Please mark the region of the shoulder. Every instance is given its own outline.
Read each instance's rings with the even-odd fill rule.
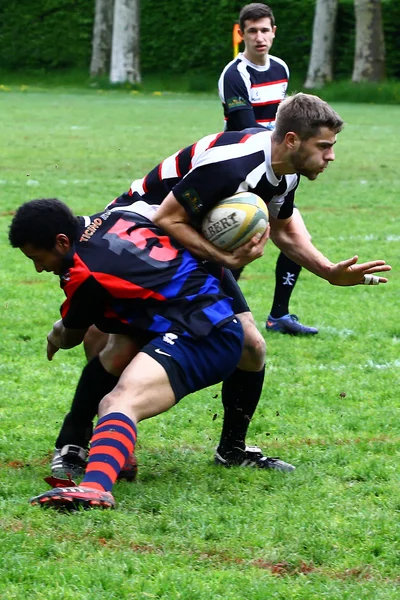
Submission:
[[[224,68],[220,76],[220,80],[225,78],[232,77],[240,73],[241,74],[246,71],[246,65],[241,55],[239,55],[227,64]]]
[[[289,76],[289,68],[286,62],[281,59],[281,58],[271,55],[269,57],[271,65],[282,68],[286,71],[288,78]]]

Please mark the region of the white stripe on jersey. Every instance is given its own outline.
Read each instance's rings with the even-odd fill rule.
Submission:
[[[195,165],[198,158],[210,145],[220,134],[220,132],[218,133],[211,134],[202,138],[196,143],[194,148],[194,152],[191,163],[191,169]]]
[[[280,58],[273,55],[267,55],[267,61],[265,65],[257,65],[253,63],[246,58],[243,53],[239,53],[239,54],[236,58],[240,58],[244,64],[250,67],[256,71],[261,72],[267,71],[271,65],[271,60],[272,60],[284,67],[288,79],[289,77],[289,69],[287,64]],[[233,60],[230,64],[235,61]]]
[[[271,200],[268,205],[268,210],[271,216],[275,218],[278,218],[280,210],[285,201],[286,196],[288,192],[295,188],[297,183],[297,175],[284,175],[287,183],[287,189],[284,195],[274,196]]]
[[[192,160],[192,169],[208,164],[221,162],[253,154],[260,151],[265,152],[266,148],[270,147],[270,141],[271,131],[261,131],[260,133],[252,134],[244,142],[219,146],[214,146],[203,152],[196,153]]]
[[[236,61],[236,57],[235,59],[228,63],[224,69],[223,70],[218,81],[218,91],[220,99],[223,104],[226,100],[224,94],[224,79],[225,73],[230,66]]]
[[[281,82],[260,84],[256,85],[251,88],[250,96],[250,100],[253,106],[263,105],[270,103],[280,103],[285,97],[288,84],[286,80]]]
[[[159,207],[159,205],[151,205],[144,201],[140,200],[132,203],[132,204],[124,206],[117,206],[113,208],[111,204],[109,208],[110,212],[130,212],[138,214],[145,217],[151,221],[154,214]]]
[[[236,192],[236,193],[244,191],[248,191],[249,188],[254,189],[262,177],[265,173],[265,162],[260,164],[252,171],[246,176],[246,180],[240,184]]]
[[[168,157],[161,163],[160,174],[162,179],[175,178],[179,176],[176,165],[176,158],[179,153],[179,151]]]
[[[135,180],[131,183],[130,189],[132,192],[132,193],[136,192],[141,196],[142,196],[146,193],[145,192],[143,185],[145,177],[141,179]]]
[[[249,101],[251,97],[251,84],[250,75],[248,71],[247,72],[246,64],[245,60],[241,60],[243,61],[238,64],[237,69],[241,76],[245,84],[247,92],[248,97]]]
[[[180,177],[177,170],[177,163],[176,159],[181,151],[180,150],[165,159],[160,164],[160,174],[161,179],[177,178]],[[215,133],[204,137],[195,144],[194,153],[192,160],[192,164],[196,157],[208,148],[208,147],[220,133]],[[135,180],[131,183],[130,189],[132,193],[136,192],[142,197],[145,193],[144,184],[146,177]]]

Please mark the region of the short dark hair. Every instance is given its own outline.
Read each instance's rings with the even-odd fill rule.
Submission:
[[[67,205],[57,199],[36,199],[23,204],[18,208],[9,228],[9,243],[15,248],[20,248],[28,243],[37,248],[48,250],[52,249],[56,243],[56,236],[61,233],[65,234],[72,243],[77,237],[77,219]]]
[[[281,143],[284,139],[287,132],[295,132],[303,142],[317,135],[321,127],[326,127],[338,134],[342,130],[344,123],[339,114],[326,102],[314,95],[302,93],[297,93],[286,98],[280,103],[277,111],[276,118],[275,128],[273,136],[277,143]]]
[[[245,26],[245,21],[249,20],[252,21],[256,21],[263,18],[270,18],[271,26],[274,27],[275,25],[275,19],[271,8],[265,4],[261,3],[252,3],[244,6],[241,10],[239,16],[239,23],[241,31],[244,32]]]

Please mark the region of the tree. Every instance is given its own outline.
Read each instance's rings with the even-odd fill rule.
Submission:
[[[139,0],[115,0],[114,9],[114,21],[112,41],[111,69],[110,80],[113,83],[139,83],[141,80],[140,72],[139,49]]]
[[[316,88],[321,87],[327,82],[332,81],[333,77],[333,57],[334,35],[338,0],[317,0],[314,16],[312,46],[307,76],[304,86],[306,88]]]
[[[96,76],[103,75],[109,71],[110,63],[112,36],[113,22],[114,0],[95,0],[95,15],[92,40],[92,55],[90,69],[90,76]]]
[[[354,64],[352,77],[352,81],[356,83],[365,81],[374,82],[380,81],[384,78],[385,72],[385,50],[382,17],[382,11],[381,0],[355,0],[356,36]]]

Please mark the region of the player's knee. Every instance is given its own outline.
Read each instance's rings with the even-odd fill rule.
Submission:
[[[265,363],[266,347],[265,340],[257,328],[251,312],[245,312],[237,315],[242,324],[244,333],[244,345],[241,359],[238,365],[242,370],[256,371],[260,371],[263,367]]]
[[[119,383],[114,390],[105,396],[100,403],[99,408],[99,417],[112,413],[122,413],[126,415],[136,423],[148,418],[157,415],[165,409],[158,410],[157,402],[154,402],[154,395],[149,394],[149,391],[139,386],[137,388],[134,386],[128,388]]]
[[[245,337],[243,350],[240,362],[239,363],[239,368],[250,371],[260,371],[263,367],[265,363],[266,349],[265,341],[260,333],[257,331]]]
[[[115,388],[105,396],[104,396],[99,405],[99,417],[109,413],[114,412],[121,412],[125,414],[130,414],[131,412],[132,396],[126,388],[119,382]]]

